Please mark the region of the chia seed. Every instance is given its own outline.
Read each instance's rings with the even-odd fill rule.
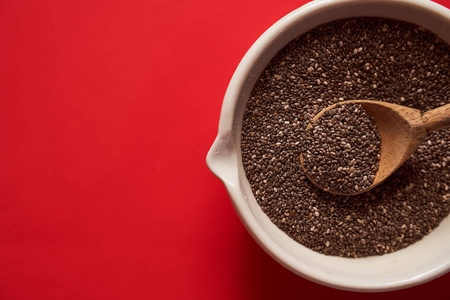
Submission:
[[[373,182],[378,168],[380,146],[381,142],[379,133],[372,117],[367,114],[361,104],[353,103],[339,104],[333,108],[328,110],[305,130],[305,137],[303,145],[303,165],[313,181],[325,190],[347,194],[353,194],[367,190]]]
[[[381,18],[351,18],[322,25],[293,40],[276,55],[262,73],[254,88],[247,104],[242,126],[241,143],[243,165],[254,196],[261,209],[275,225],[297,242],[315,251],[328,255],[347,257],[362,257],[393,252],[417,242],[439,225],[449,213],[450,187],[450,137],[448,129],[432,133],[406,163],[383,183],[370,191],[356,196],[339,196],[324,191],[314,186],[304,174],[299,157],[305,147],[305,130],[312,117],[326,107],[339,102],[356,99],[379,100],[404,105],[425,111],[450,103],[450,47],[432,33],[415,25],[399,21]]]

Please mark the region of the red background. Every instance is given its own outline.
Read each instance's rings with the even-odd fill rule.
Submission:
[[[301,0],[245,0],[216,1],[146,0],[21,1],[1,0],[0,5],[0,299],[280,299],[284,298],[345,299],[377,299],[381,296],[385,299],[419,299],[442,293],[448,295],[449,274],[420,286],[401,291],[364,295],[327,288],[303,279],[286,270],[268,256],[247,233],[233,209],[223,186],[206,168],[205,156],[216,135],[222,98],[235,68],[252,43],[275,21],[307,1]],[[450,0],[438,0],[442,4],[450,8]]]

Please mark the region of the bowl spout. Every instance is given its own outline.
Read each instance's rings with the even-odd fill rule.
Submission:
[[[235,146],[230,133],[225,134],[219,134],[216,138],[213,144],[208,152],[206,159],[206,163],[211,172],[223,182],[228,185],[234,186],[238,186],[238,160]]]

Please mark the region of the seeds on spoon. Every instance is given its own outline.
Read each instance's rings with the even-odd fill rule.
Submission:
[[[380,136],[372,117],[367,114],[361,104],[353,103],[339,104],[319,117],[305,133],[305,141],[303,149],[303,164],[311,179],[325,190],[348,194],[359,193],[369,188],[375,179],[375,174],[378,169],[380,143]]]

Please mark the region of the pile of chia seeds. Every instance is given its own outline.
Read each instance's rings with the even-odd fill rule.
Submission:
[[[393,252],[415,243],[436,228],[449,213],[450,187],[450,139],[449,130],[444,130],[431,134],[405,164],[385,182],[368,192],[354,196],[338,196],[319,189],[307,179],[300,164],[300,155],[305,145],[305,129],[312,117],[327,106],[346,100],[360,99],[377,100],[400,104],[425,111],[450,103],[450,47],[432,33],[415,25],[394,20],[379,18],[351,18],[322,25],[292,41],[276,55],[262,73],[254,88],[247,104],[242,126],[241,141],[242,158],[246,175],[258,204],[271,221],[294,240],[315,251],[328,255],[347,257],[362,257]]]
[[[381,142],[379,133],[372,117],[367,114],[361,104],[353,103],[344,103],[327,110],[305,130],[305,137],[303,141],[303,165],[305,170],[314,183],[325,190],[346,194],[353,194],[362,192],[368,189],[374,181],[378,166]]]

